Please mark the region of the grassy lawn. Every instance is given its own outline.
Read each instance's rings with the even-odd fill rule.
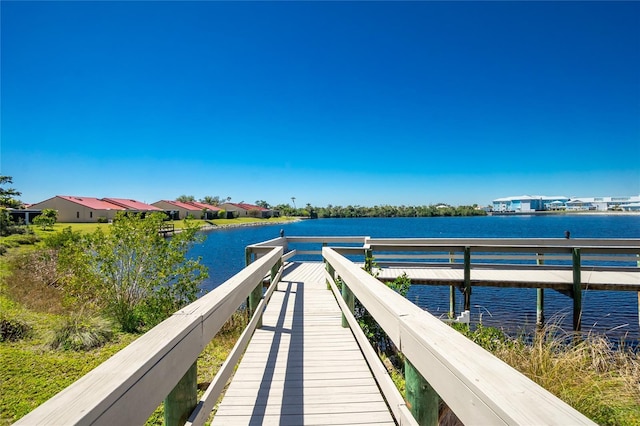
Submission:
[[[14,342],[0,342],[0,357],[2,364],[0,371],[0,426],[10,425],[49,399],[135,340],[140,335],[124,333],[116,333],[115,338],[103,347],[87,351],[55,350],[48,348],[55,327],[62,320],[63,316],[24,309],[7,294],[7,286],[3,285],[0,291],[0,319],[5,318],[18,319],[30,325],[32,329],[27,338]],[[209,384],[235,343],[246,322],[244,315],[235,314],[232,322],[227,324],[201,354],[198,360],[198,372],[199,396],[204,392],[205,384]],[[162,403],[148,420],[147,425],[163,425]],[[6,268],[0,270],[6,272]]]

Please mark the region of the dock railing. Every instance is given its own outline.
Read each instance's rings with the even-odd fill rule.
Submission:
[[[437,424],[439,400],[443,401],[464,424],[520,424],[573,425],[594,423],[571,407],[465,337],[390,289],[375,278],[331,248],[323,248],[323,256],[327,266],[327,279],[339,298],[335,279],[340,278],[343,296],[349,300],[351,293],[367,310],[386,333],[405,358],[405,374],[407,382],[407,404],[419,424]],[[403,424],[401,406],[390,405],[398,421]],[[341,303],[343,311],[348,304]],[[350,316],[353,312],[344,312]]]
[[[574,331],[580,331],[582,326],[582,294],[584,290],[637,291],[640,311],[640,239],[580,239],[546,238],[373,238],[366,236],[342,237],[282,237],[247,247],[247,262],[259,256],[273,246],[282,247],[285,252],[285,260],[302,257],[320,259],[321,248],[330,246],[350,260],[364,264],[366,258],[375,259],[375,265],[380,268],[446,268],[463,271],[461,278],[452,273],[450,280],[440,277],[436,280],[426,280],[412,277],[412,284],[430,284],[449,285],[449,318],[456,318],[456,295],[460,291],[463,297],[462,312],[470,311],[473,286],[528,287],[537,289],[536,308],[536,321],[538,326],[544,326],[544,289],[558,290],[572,299],[572,322]],[[480,270],[519,272],[512,279],[488,280],[477,277]],[[532,274],[527,271],[566,271],[568,280],[525,278]],[[624,282],[618,282],[619,274],[600,274],[604,281],[584,279],[594,273],[633,273],[632,277]],[[381,281],[392,278],[380,277]]]

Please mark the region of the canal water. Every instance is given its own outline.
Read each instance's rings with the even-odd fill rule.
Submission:
[[[292,223],[267,226],[234,228],[207,231],[205,242],[193,248],[190,255],[202,257],[202,263],[209,267],[210,278],[202,284],[203,291],[209,291],[225,281],[244,267],[244,250],[245,246],[277,237],[281,229],[289,236],[361,236],[399,238],[563,238],[566,230],[571,231],[571,238],[640,238],[640,215],[613,215],[597,214],[593,215],[535,215],[463,217],[405,218],[363,218],[306,220]],[[513,334],[534,327],[536,317],[536,289],[474,287],[471,300],[473,321],[502,328]],[[585,291],[583,295],[583,330],[604,333],[613,338],[625,338],[636,342],[639,336],[638,321],[638,296],[636,292]],[[413,285],[407,295],[408,299],[435,315],[447,315],[449,304],[449,287]],[[556,323],[567,330],[571,329],[572,299],[552,290],[545,290],[545,315],[548,322]],[[461,305],[462,301],[461,293],[455,300]],[[463,306],[457,306],[458,313]]]

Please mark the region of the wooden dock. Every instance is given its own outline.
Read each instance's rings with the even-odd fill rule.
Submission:
[[[324,263],[297,263],[290,264],[272,296],[263,317],[263,326],[255,332],[235,375],[214,417],[213,425],[288,425],[351,424],[394,425],[394,421],[357,343],[350,329],[341,327],[341,312],[332,292],[328,290],[324,280]]]
[[[384,280],[408,271],[414,283],[451,284],[450,303],[452,307],[457,286],[462,285],[465,305],[470,302],[472,285],[532,286],[539,288],[537,312],[543,314],[543,288],[570,289],[574,308],[574,329],[579,330],[581,291],[601,285],[636,291],[638,282],[637,260],[640,256],[640,244],[635,240],[582,241],[574,248],[575,241],[487,240],[377,240],[359,237],[281,237],[245,248],[246,267],[210,292],[174,314],[17,422],[24,425],[96,424],[143,424],[164,400],[165,425],[203,426],[213,411],[213,425],[376,425],[436,425],[442,403],[465,424],[501,424],[594,425],[590,420],[447,325],[397,293],[363,270],[361,262],[371,256],[384,260],[389,269],[380,275]],[[247,301],[253,317],[203,394],[198,397],[197,358],[227,321]],[[402,397],[353,316],[356,299],[384,331],[405,359],[406,399]],[[321,246],[321,262],[292,261],[293,256],[310,254],[308,250],[288,249],[288,244],[312,243]],[[561,266],[561,275],[554,275],[557,267],[544,263],[555,254],[570,256],[571,270]],[[624,268],[593,267],[594,257],[619,257]],[[533,266],[504,263],[522,254],[535,257]],[[501,264],[483,265],[487,252],[494,252]],[[425,262],[435,258],[448,264],[431,267]],[[417,260],[424,261],[413,270],[406,269]],[[389,260],[410,262],[391,267]],[[581,263],[581,256],[592,256],[586,265]],[[218,406],[216,404],[228,383],[228,387]]]

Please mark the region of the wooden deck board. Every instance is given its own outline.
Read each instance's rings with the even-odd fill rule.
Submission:
[[[251,425],[255,424],[302,425],[365,425],[391,425],[395,423],[350,330],[341,326],[341,313],[332,293],[326,288],[323,263],[305,263],[289,265],[263,316],[263,327],[256,331],[229,387],[215,414],[212,425]]]

